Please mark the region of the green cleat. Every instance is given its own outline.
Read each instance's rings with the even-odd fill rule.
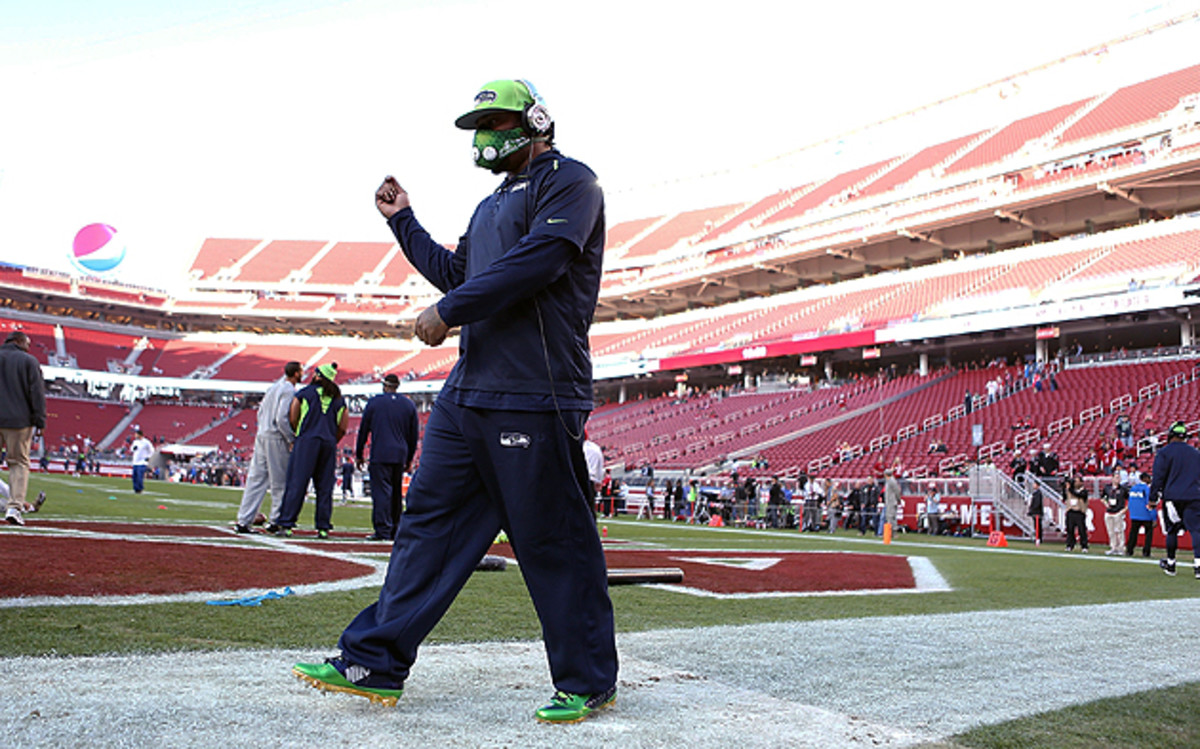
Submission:
[[[395,706],[399,698],[403,693],[403,684],[382,676],[373,674],[369,669],[348,662],[343,657],[339,656],[320,664],[298,663],[293,666],[293,674],[311,686],[320,690],[330,692],[341,692],[365,697],[372,702],[387,706]]]
[[[536,718],[542,722],[553,723],[574,723],[582,721],[595,711],[608,707],[615,703],[616,689],[615,685],[604,692],[594,695],[580,695],[557,691],[549,703],[538,709],[535,714]]]

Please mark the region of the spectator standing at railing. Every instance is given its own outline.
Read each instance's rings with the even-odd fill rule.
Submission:
[[[1012,459],[1010,461],[1010,467],[1012,476],[1015,481],[1020,482],[1024,482],[1024,475],[1028,469],[1028,462],[1025,458],[1020,450],[1014,450]]]
[[[1125,527],[1126,509],[1128,498],[1128,489],[1122,485],[1120,474],[1114,471],[1110,483],[1101,489],[1101,497],[1105,505],[1105,525],[1109,537],[1110,549],[1105,553],[1109,556],[1118,556],[1124,553],[1125,539]]]
[[[1134,442],[1132,426],[1128,414],[1123,413],[1118,416],[1115,425],[1115,429],[1116,437],[1126,449],[1134,447]]]
[[[1031,467],[1034,474],[1044,480],[1051,482],[1055,482],[1060,466],[1057,455],[1052,451],[1050,443],[1046,442],[1037,454]]]
[[[1153,539],[1156,513],[1148,506],[1150,474],[1141,473],[1136,482],[1128,489],[1128,512],[1130,520],[1130,526],[1127,537],[1125,549],[1126,556],[1132,556],[1137,540],[1139,529],[1144,533],[1143,557],[1150,558]]]

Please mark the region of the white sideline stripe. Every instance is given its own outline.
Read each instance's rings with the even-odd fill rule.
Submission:
[[[356,745],[576,747],[646,746],[731,747],[911,747],[972,728],[1104,698],[1200,680],[1200,664],[1187,627],[1160,626],[1162,622],[1193,622],[1200,619],[1200,598],[1080,606],[839,619],[651,631],[617,635],[621,666],[617,705],[575,726],[543,726],[532,720],[532,710],[551,693],[543,646],[538,641],[425,645],[397,708],[383,708],[346,695],[320,695],[289,675],[292,662],[319,660],[332,652],[236,651],[75,658],[27,657],[0,659],[6,688],[0,691],[0,727],[7,743],[18,746],[112,745],[117,726],[122,745],[222,746],[233,736],[243,745]],[[1063,647],[1067,632],[1103,632],[1103,667],[1088,666],[1099,640]],[[302,716],[301,734],[286,732]],[[468,703],[470,711],[447,708]]]
[[[745,599],[832,597],[908,594],[953,591],[951,587],[926,557],[905,557],[914,575],[914,588],[832,590],[822,591],[768,591],[748,593],[720,593],[680,584],[650,584],[643,586],[707,598],[740,600]],[[798,551],[792,550],[781,554],[858,553],[835,550],[823,551]],[[709,554],[719,554],[736,555],[739,551],[704,551]],[[745,549],[739,553],[748,553]]]
[[[1085,554],[1074,552],[1044,550],[1049,544],[1024,548],[1025,541],[1019,541],[1023,546],[995,547],[939,544],[934,542],[917,542],[898,540],[895,535],[890,545],[884,545],[880,537],[869,534],[865,536],[838,535],[823,533],[805,533],[790,531],[723,527],[717,528],[701,525],[674,524],[668,527],[683,527],[704,532],[749,534],[757,538],[769,537],[793,539],[803,539],[808,541],[865,544],[880,548],[902,547],[915,548],[927,551],[931,548],[948,551],[993,554],[1016,554],[1048,556],[1071,559],[1157,565],[1156,559],[1108,556],[1102,552]],[[630,520],[606,519],[607,522],[646,528],[646,523]],[[1187,558],[1188,551],[1180,548],[1181,559]],[[654,542],[638,540],[637,544],[653,545]],[[1092,544],[1099,550],[1102,545]],[[771,549],[769,553],[780,553]]]

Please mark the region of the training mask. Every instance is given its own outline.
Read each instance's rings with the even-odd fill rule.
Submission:
[[[490,169],[495,172],[500,171],[499,164],[512,154],[529,145],[532,141],[531,137],[521,129],[503,130],[485,130],[481,129],[475,131],[473,142],[473,155],[475,164],[480,167]]]

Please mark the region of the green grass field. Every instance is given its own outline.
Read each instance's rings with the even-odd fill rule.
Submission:
[[[929,594],[727,600],[692,597],[650,588],[623,586],[611,590],[619,632],[797,620],[812,620],[1065,606],[1200,596],[1200,585],[1161,575],[1151,562],[1095,559],[1103,550],[1095,546],[1091,557],[1061,555],[1059,549],[1014,542],[1008,550],[987,549],[983,540],[900,535],[890,547],[852,532],[827,535],[692,527],[660,521],[601,520],[609,539],[673,548],[763,550],[844,550],[921,555],[930,560],[955,590]],[[256,608],[198,606],[193,603],[164,603],[135,606],[92,605],[0,608],[0,656],[39,655],[78,655],[278,647],[331,651],[344,623],[374,599],[374,589],[284,598]],[[1192,684],[1120,700],[1108,700],[980,729],[952,738],[952,745],[982,747],[1200,746],[1200,685]],[[185,524],[230,525],[240,498],[240,491],[148,481],[146,495],[134,496],[127,480],[34,475],[30,492],[45,489],[49,498],[42,512],[29,518],[32,526],[46,519],[130,520]],[[476,573],[429,640],[440,643],[537,639],[538,622],[518,571]],[[333,508],[336,531],[369,532],[369,506],[362,502]],[[29,574],[54,560],[29,560]],[[311,504],[301,516],[301,527],[311,524]],[[1179,562],[1190,563],[1190,554],[1183,553]],[[246,543],[232,535],[226,543]]]

